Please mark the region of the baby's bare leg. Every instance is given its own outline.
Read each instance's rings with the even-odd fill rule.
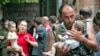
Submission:
[[[18,52],[16,52],[14,56],[20,56]]]
[[[21,47],[20,46],[20,51],[22,56],[26,56],[25,55]]]
[[[53,44],[51,50],[52,51],[44,52],[43,51],[44,56],[55,56],[56,51],[56,47],[59,46],[60,46],[61,42],[57,42]]]
[[[55,56],[56,51],[56,47],[54,46],[57,46],[57,43],[56,43],[52,46],[51,51],[51,56]]]
[[[55,49],[59,46],[60,47],[62,43],[63,42],[57,42],[53,44],[52,47],[51,52],[51,56],[55,56],[56,52],[57,49]]]
[[[25,55],[21,47],[17,47],[19,48],[15,48],[16,51],[21,53],[22,56],[26,56]]]

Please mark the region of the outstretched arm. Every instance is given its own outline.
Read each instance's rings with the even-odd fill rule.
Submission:
[[[25,38],[26,41],[33,46],[38,47],[38,44],[34,38],[30,35],[26,35]]]

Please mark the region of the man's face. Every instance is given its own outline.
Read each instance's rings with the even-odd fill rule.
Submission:
[[[67,26],[71,27],[75,21],[75,12],[73,8],[69,7],[65,7],[67,6],[63,7],[61,17],[62,15],[62,19]]]

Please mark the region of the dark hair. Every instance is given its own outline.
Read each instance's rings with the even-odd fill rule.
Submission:
[[[100,11],[97,11],[97,12],[93,20],[93,24],[94,23],[100,27]]]
[[[89,9],[82,8],[79,12],[79,14],[85,16],[83,17],[87,18],[92,16],[92,10],[88,8]]]
[[[73,5],[65,3],[65,4],[62,5],[59,9],[59,14],[61,15],[62,14],[62,10],[64,6],[68,6],[74,9],[75,11],[75,7]]]
[[[50,16],[49,19],[51,22],[52,23],[56,23],[57,17],[55,16]]]
[[[38,17],[34,18],[34,23],[37,23],[39,26],[42,22],[42,18],[41,17]]]
[[[100,22],[100,9],[98,12],[97,10],[96,16],[97,20],[99,20]]]
[[[97,25],[98,25],[97,20],[97,18],[95,16],[93,19],[93,23]]]
[[[19,19],[17,23],[18,26],[22,21],[28,22],[24,19]]]

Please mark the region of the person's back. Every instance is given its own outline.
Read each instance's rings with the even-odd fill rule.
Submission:
[[[47,45],[45,49],[47,50],[45,51],[50,51],[52,46],[52,44],[55,42],[54,38],[55,40],[53,29],[51,25],[50,24],[49,19],[51,19],[46,16],[43,16],[42,19],[42,24],[45,28],[47,32]]]
[[[35,38],[37,41],[39,46],[37,47],[33,47],[31,56],[43,56],[42,52],[46,51],[45,50],[46,45],[47,41],[46,42],[47,38],[47,32],[44,26],[41,25],[41,17],[38,17],[34,19],[34,24],[36,28],[36,33]]]

